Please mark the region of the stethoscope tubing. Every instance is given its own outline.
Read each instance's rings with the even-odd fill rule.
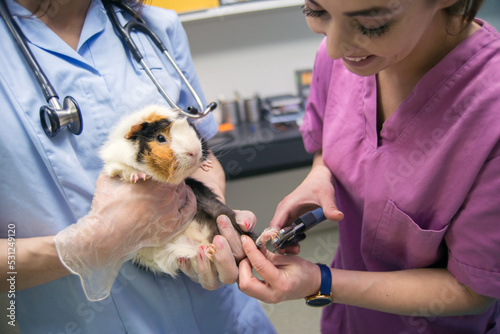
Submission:
[[[18,25],[13,19],[6,5],[5,0],[0,0],[0,11],[6,25],[16,42],[20,50],[25,58],[41,88],[45,98],[48,103],[58,105],[61,107],[58,101],[58,95],[48,79],[31,51],[27,45],[26,39]]]
[[[39,113],[42,127],[47,136],[54,137],[63,127],[68,127],[71,132],[76,135],[80,135],[83,129],[83,124],[81,111],[75,99],[69,95],[65,97],[62,106],[60,102],[58,95],[40,66],[28,45],[25,37],[20,28],[12,17],[4,0],[0,0],[0,13],[7,27],[29,66],[38,83],[49,106],[45,105],[40,108]]]
[[[131,15],[134,20],[127,22],[125,26],[121,25],[110,1],[101,0],[116,32],[121,36],[134,58],[143,68],[160,93],[170,106],[186,117],[193,118],[202,118],[212,111],[217,107],[217,103],[210,103],[205,109],[200,98],[168,52],[158,36],[148,27],[143,19],[129,6],[121,2],[116,2],[115,5]],[[7,27],[36,79],[49,106],[41,106],[40,111],[40,117],[42,128],[49,137],[54,137],[63,127],[68,127],[71,132],[78,136],[82,131],[83,127],[81,111],[75,99],[70,96],[65,97],[63,106],[61,106],[58,95],[28,46],[26,39],[20,28],[12,17],[4,0],[0,0],[0,13]],[[185,111],[178,107],[175,102],[171,99],[144,60],[142,55],[131,36],[131,31],[139,31],[146,35],[166,57],[190,92],[197,104],[198,108],[191,106]]]
[[[104,6],[115,30],[123,39],[135,60],[140,64],[157,88],[160,93],[169,104],[172,109],[175,109],[186,116],[192,118],[200,118],[205,116],[216,107],[211,104],[205,109],[201,100],[189,82],[175,62],[158,36],[149,28],[141,17],[129,6],[121,2],[114,3],[133,17],[135,21],[129,21],[122,27],[115,12],[109,0],[101,0]],[[139,31],[147,36],[166,57],[190,92],[197,104],[199,109],[193,107],[189,107],[187,112],[178,107],[174,101],[167,94],[145,61],[143,56],[131,36],[132,31]]]

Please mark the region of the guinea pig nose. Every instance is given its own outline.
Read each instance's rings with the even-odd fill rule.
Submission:
[[[197,157],[198,155],[199,154],[195,151],[188,151],[187,154],[188,157],[193,158]]]

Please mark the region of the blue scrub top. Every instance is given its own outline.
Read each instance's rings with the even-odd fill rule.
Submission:
[[[77,51],[70,47],[40,21],[12,0],[6,2],[26,37],[32,51],[62,100],[67,95],[73,96],[79,104],[83,115],[83,133],[77,137],[65,129],[54,138],[47,137],[40,124],[39,109],[45,100],[38,85],[3,23],[0,23],[2,50],[0,54],[0,104],[2,108],[2,121],[0,125],[0,138],[2,157],[0,161],[0,195],[0,237],[7,238],[7,225],[15,224],[17,238],[54,235],[89,212],[95,183],[103,165],[97,154],[109,131],[122,116],[150,104],[166,104],[145,72],[138,66],[115,33],[99,0],[92,1],[83,29]],[[123,266],[108,298],[98,302],[89,302],[85,297],[78,278],[73,275],[36,287],[16,292],[16,315],[22,333],[273,333],[275,332],[258,302],[242,294],[235,285],[226,286],[215,291],[208,291],[184,276],[174,279],[169,276],[152,274],[141,270],[128,262]],[[152,29],[158,34],[181,69],[205,102],[191,59],[186,35],[174,12],[146,6],[141,13]],[[168,93],[182,109],[195,103],[170,64],[159,53],[143,35],[138,34],[135,38],[147,62]],[[217,127],[213,116],[194,121],[197,128],[207,140],[216,133]]]

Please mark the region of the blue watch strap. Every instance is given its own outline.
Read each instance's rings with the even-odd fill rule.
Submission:
[[[305,298],[307,306],[318,307],[323,307],[332,304],[333,300],[332,293],[331,294],[332,286],[332,275],[331,271],[329,267],[323,264],[317,264],[320,269],[321,275],[321,282],[320,291],[316,294],[306,297]]]
[[[319,267],[321,271],[321,282],[320,293],[323,295],[329,295],[331,294],[332,276],[331,271],[329,267],[323,264],[317,264]]]

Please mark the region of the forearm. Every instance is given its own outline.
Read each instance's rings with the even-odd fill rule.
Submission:
[[[319,151],[314,154],[312,166],[313,168],[319,166],[324,166],[326,167],[323,162],[322,151]]]
[[[206,171],[199,169],[194,173],[192,177],[202,182],[214,191],[214,193],[218,195],[221,201],[224,201],[225,197],[225,175],[222,166],[218,160],[211,151],[208,159],[212,161],[213,167]]]
[[[495,299],[477,294],[467,287],[461,284],[445,269],[419,269],[388,272],[363,272],[332,269],[333,278],[332,289],[334,296],[334,302],[376,310],[389,313],[411,316],[454,316],[483,313],[494,303]]]
[[[0,265],[1,271],[0,286],[1,292],[9,291],[10,283],[6,280],[12,276],[15,276],[15,281],[16,289],[20,290],[46,283],[71,274],[60,261],[55,247],[53,235],[46,237],[41,237],[21,239],[15,239],[15,252],[10,259],[8,250],[10,246],[7,239],[0,239]],[[14,267],[9,267],[9,259],[15,261]],[[7,274],[14,271],[15,275]]]
[[[317,151],[313,157],[313,161],[311,170],[306,178],[306,179],[311,178],[318,178],[328,180],[332,180],[332,176],[331,172],[328,167],[324,164],[323,160],[322,151]]]

